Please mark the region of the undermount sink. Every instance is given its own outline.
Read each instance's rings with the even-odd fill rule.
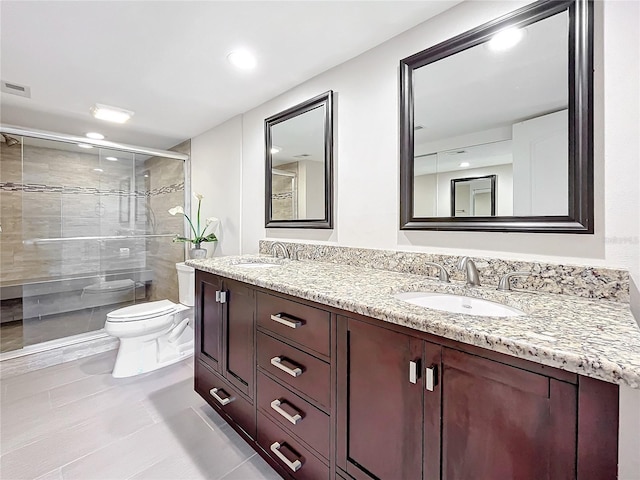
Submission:
[[[433,292],[406,292],[393,295],[397,299],[419,306],[452,313],[459,313],[478,316],[507,317],[525,315],[525,312],[515,308],[491,301],[477,298],[458,295],[437,293]]]

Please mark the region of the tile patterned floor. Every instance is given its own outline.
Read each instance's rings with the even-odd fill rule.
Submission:
[[[2,380],[0,388],[0,478],[7,480],[35,479],[40,480],[126,480],[177,480],[200,479],[240,480],[276,480],[281,478],[193,391],[193,358],[155,372],[127,379],[114,379],[110,374],[116,353],[112,351]]]

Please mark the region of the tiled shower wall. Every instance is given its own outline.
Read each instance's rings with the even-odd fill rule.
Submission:
[[[150,268],[155,272],[151,290],[152,299],[167,298],[177,299],[177,279],[175,273],[175,263],[183,260],[183,246],[171,242],[171,238],[110,240],[49,243],[29,242],[34,239],[85,236],[124,235],[131,233],[180,233],[183,227],[182,218],[169,216],[167,209],[184,203],[184,178],[182,161],[153,157],[138,163],[134,172],[131,154],[116,152],[119,162],[100,161],[97,155],[32,145],[8,147],[2,142],[0,173],[2,236],[0,244],[0,285],[3,286],[71,275],[93,274],[108,271]],[[188,141],[175,148],[189,154],[190,145]],[[144,174],[148,175],[148,183],[144,185],[137,182]],[[24,166],[20,160],[24,149]],[[104,172],[97,172],[93,168],[102,168]]]
[[[184,221],[182,215],[171,216],[167,211],[171,208],[179,205],[184,207],[184,162],[160,157],[153,157],[145,161],[145,167],[150,173],[150,189],[149,204],[155,220],[155,231],[163,233],[183,234]],[[178,281],[175,263],[184,261],[184,243],[173,243],[170,238],[147,240],[147,267],[153,271],[156,279],[152,284],[150,292],[150,301],[168,299],[178,303]],[[170,149],[180,153],[190,154],[191,141],[188,140]],[[181,183],[176,185],[179,178]]]

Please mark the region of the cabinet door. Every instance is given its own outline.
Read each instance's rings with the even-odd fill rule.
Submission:
[[[221,372],[222,352],[223,310],[222,306],[216,299],[216,292],[222,291],[222,282],[220,278],[202,271],[196,270],[196,310],[195,314],[196,328],[196,353],[199,359],[216,371]]]
[[[341,317],[339,323],[348,323],[348,332],[338,334],[343,337],[339,349],[339,374],[341,378],[338,389],[339,419],[338,460],[339,466],[356,478],[401,479],[422,479],[423,386],[421,378],[416,378],[416,383],[410,382],[410,362],[415,360],[418,373],[423,353],[423,341],[366,323]]]
[[[575,478],[576,438],[576,386],[524,370],[451,349],[444,349],[442,384],[442,478],[449,480],[462,479],[508,479],[555,480]]]
[[[253,397],[253,390],[255,370],[254,344],[255,346],[254,329],[255,295],[253,290],[240,283],[226,280],[223,285],[227,295],[225,306],[225,355],[224,374],[228,381],[244,393]]]

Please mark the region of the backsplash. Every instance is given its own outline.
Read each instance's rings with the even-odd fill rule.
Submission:
[[[629,303],[629,273],[625,270],[596,267],[591,267],[475,257],[473,259],[477,267],[482,285],[488,286],[493,285],[497,286],[500,279],[504,274],[519,271],[531,272],[531,276],[512,278],[512,288],[549,293],[570,295],[593,299],[601,299]],[[437,268],[425,265],[425,261],[435,262],[444,265],[452,280],[465,281],[465,273],[456,269],[461,256],[360,248],[290,242],[283,242],[289,250],[298,247],[300,260],[310,260],[342,264],[430,276],[437,276]],[[274,241],[262,239],[259,243],[260,254],[269,254],[271,245]]]

